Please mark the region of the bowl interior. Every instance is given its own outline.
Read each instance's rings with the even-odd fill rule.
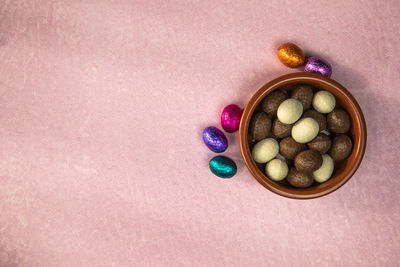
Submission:
[[[329,193],[335,190],[345,183],[352,176],[359,166],[365,151],[366,139],[366,130],[365,121],[361,110],[358,104],[352,95],[341,85],[335,81],[317,74],[301,73],[295,73],[282,76],[270,82],[258,90],[258,91],[251,99],[243,112],[239,135],[241,152],[246,165],[255,178],[264,186],[274,192],[287,197],[296,198],[315,198]],[[251,156],[251,150],[256,142],[253,142],[249,136],[249,125],[253,114],[258,111],[261,111],[261,104],[263,99],[272,92],[279,89],[285,91],[290,92],[296,84],[309,84],[314,88],[314,92],[321,90],[326,90],[331,92],[336,98],[336,106],[347,111],[351,118],[351,128],[348,136],[352,139],[353,147],[351,154],[347,159],[340,161],[335,161],[335,167],[332,177],[327,181],[320,184],[315,182],[309,188],[301,189],[293,187],[285,180],[278,182],[273,181],[267,178],[265,174],[265,164],[261,164],[255,163]]]

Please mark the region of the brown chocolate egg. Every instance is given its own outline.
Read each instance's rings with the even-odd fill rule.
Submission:
[[[309,172],[301,172],[292,167],[293,168],[290,168],[289,172],[286,178],[289,183],[293,186],[299,188],[306,188],[313,184],[313,178],[311,173]]]
[[[252,119],[250,125],[250,134],[253,140],[257,140],[257,141],[261,140],[265,138],[269,135],[271,127],[271,120],[267,114],[263,112],[258,112],[260,113],[255,114]]]
[[[302,144],[297,142],[291,137],[287,137],[283,139],[279,142],[280,149],[279,153],[284,157],[287,159],[294,159],[297,154],[302,151],[306,149],[306,148],[305,144]]]
[[[352,150],[352,142],[350,138],[346,135],[342,134],[340,134],[334,137],[332,144],[329,154],[332,158],[334,160],[342,160],[348,157],[350,154]]]
[[[277,90],[273,92],[266,96],[262,103],[262,108],[264,112],[265,112],[272,117],[276,116],[277,111],[279,106],[287,97],[286,93],[280,90]]]
[[[322,154],[324,154],[329,151],[332,141],[331,143],[330,137],[323,133],[319,133],[317,137],[307,144],[310,149],[315,150],[321,153]]]
[[[306,117],[312,118],[316,120],[319,126],[319,130],[320,132],[326,130],[327,128],[327,121],[324,115],[314,110],[308,110],[303,114],[303,118],[308,118]]]
[[[304,64],[305,58],[303,51],[296,45],[292,43],[286,43],[281,45],[278,49],[278,57],[281,62],[286,66],[291,68],[295,68],[300,66]]]
[[[304,110],[308,109],[311,105],[313,97],[313,90],[311,86],[309,85],[303,84],[299,84],[301,85],[296,85],[292,92],[291,93],[291,97],[298,100],[302,103],[303,107],[303,111]]]
[[[327,119],[328,126],[328,130],[334,133],[345,133],[349,131],[350,127],[350,118],[347,112],[341,109],[334,109],[333,111],[328,114]]]
[[[296,155],[294,164],[295,164],[296,169],[301,172],[312,172],[320,168],[322,164],[323,160],[321,155],[318,151],[312,150],[306,150]]]
[[[273,123],[272,130],[273,135],[279,138],[283,138],[287,137],[291,135],[291,131],[293,126],[292,124],[285,124],[281,122],[280,122],[278,118],[276,118]]]

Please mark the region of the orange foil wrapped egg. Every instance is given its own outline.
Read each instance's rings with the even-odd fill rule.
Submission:
[[[304,64],[305,58],[303,51],[296,45],[292,43],[286,43],[281,45],[278,49],[278,56],[280,61],[286,66],[291,68],[295,68],[300,66]]]

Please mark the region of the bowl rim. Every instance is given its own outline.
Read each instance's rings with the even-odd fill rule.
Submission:
[[[310,199],[324,196],[335,191],[345,184],[354,174],[360,166],[366,151],[367,135],[367,129],[365,119],[361,108],[355,98],[346,88],[336,81],[327,77],[318,74],[302,72],[296,72],[280,76],[270,81],[257,90],[257,91],[251,98],[243,111],[239,129],[239,145],[241,154],[244,162],[253,177],[262,185],[269,190],[281,196],[296,199]],[[293,83],[307,83],[307,81],[318,83],[322,83],[336,91],[341,92],[349,102],[357,118],[360,128],[360,143],[356,148],[353,143],[353,148],[357,152],[355,162],[345,177],[329,188],[324,190],[308,189],[294,193],[295,189],[286,188],[278,185],[274,182],[264,178],[260,171],[252,159],[248,145],[248,130],[251,118],[250,115],[252,115],[257,107],[267,94],[282,86]]]

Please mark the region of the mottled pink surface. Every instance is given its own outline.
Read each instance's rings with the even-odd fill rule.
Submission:
[[[0,266],[400,266],[400,182],[399,161],[400,74],[399,1],[248,1],[146,1],[111,0],[19,1],[2,0],[0,4]],[[202,144],[201,132],[205,126],[219,125],[221,109],[228,104],[237,103],[243,107],[256,90],[271,79],[293,71],[280,64],[276,56],[276,47],[285,40],[295,42],[309,54],[321,56],[333,65],[333,78],[347,87],[356,97],[364,111],[368,127],[368,147],[363,163],[354,177],[338,191],[320,199],[301,201],[280,197],[266,190],[254,180],[240,159],[237,134],[228,135],[231,145],[225,154],[232,157],[238,164],[238,175],[227,181],[213,176],[208,169],[208,160],[215,155]]]

